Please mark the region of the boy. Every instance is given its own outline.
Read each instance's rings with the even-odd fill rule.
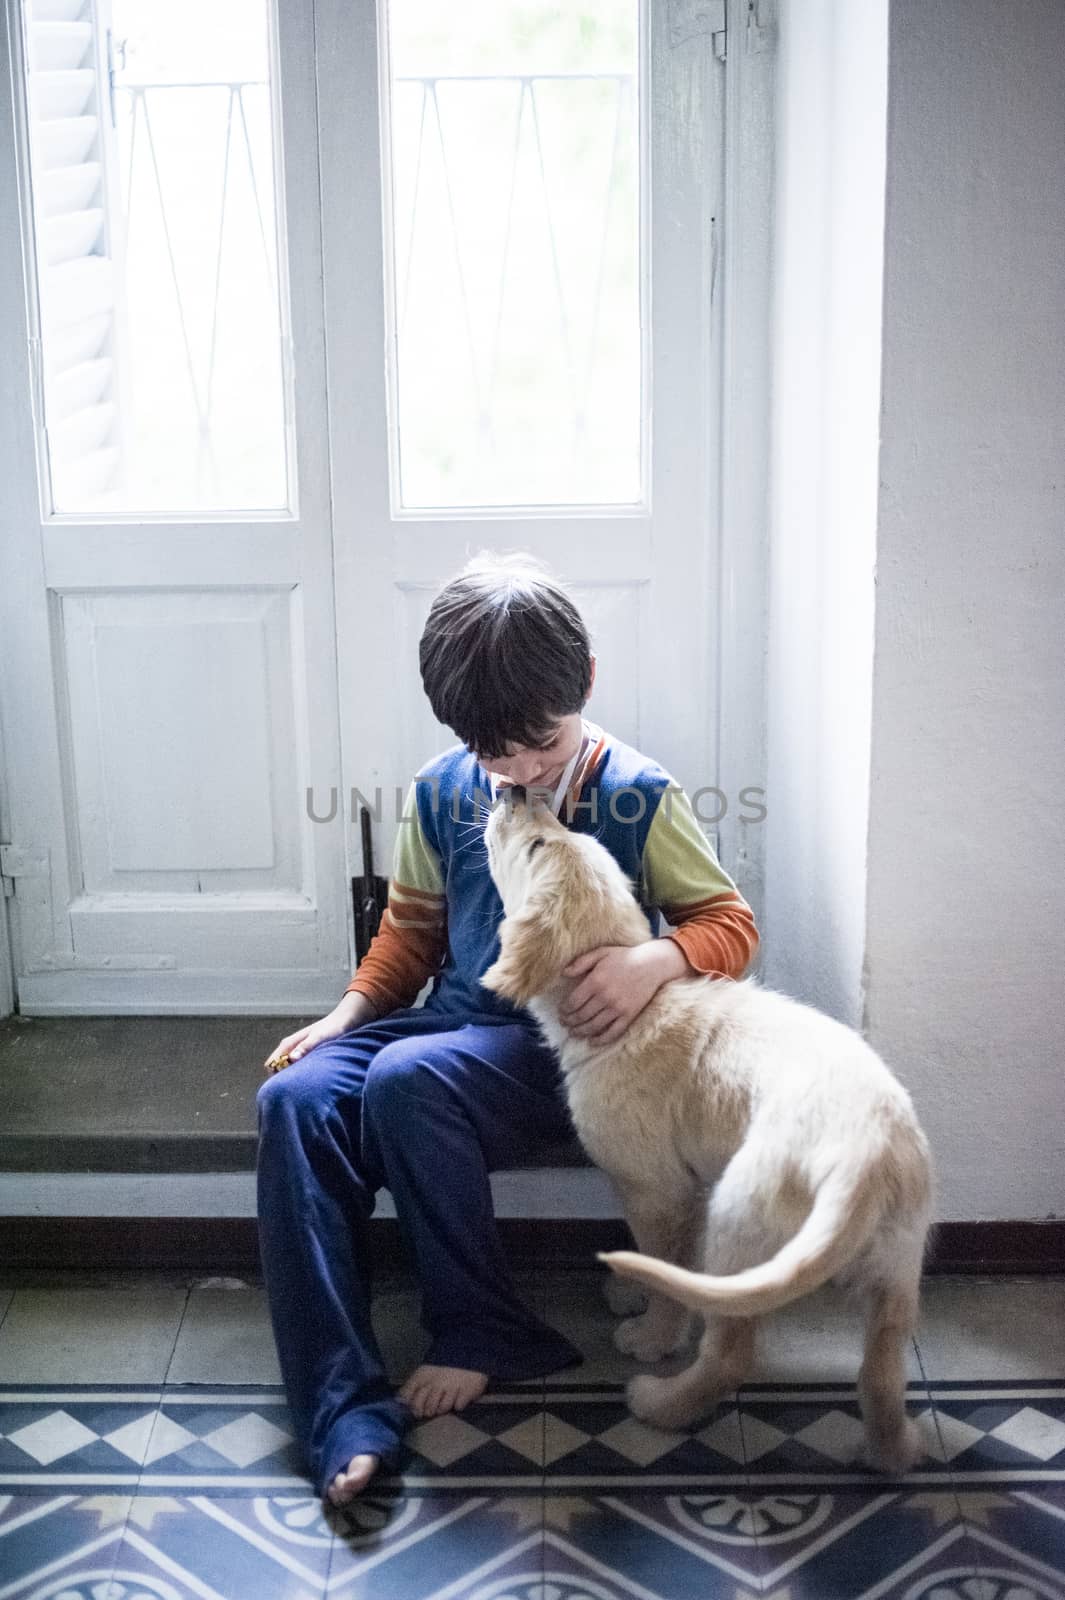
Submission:
[[[564,1018],[576,1034],[607,1040],[618,1037],[666,981],[699,974],[740,978],[759,940],[750,910],[717,861],[686,800],[661,768],[581,717],[596,674],[588,631],[566,591],[525,558],[475,560],[435,599],[419,646],[422,680],[435,715],[463,741],[424,767],[409,790],[382,927],[333,1013],[281,1041],[267,1068],[284,1055],[291,1064],[259,1090],[258,1213],[264,1275],[281,1366],[297,1433],[322,1497],[339,1506],[361,1492],[381,1464],[394,1467],[409,1420],[465,1409],[494,1378],[521,1381],[577,1364],[581,1353],[523,1305],[513,1288],[495,1229],[488,1174],[572,1133],[554,1054],[543,1044],[531,1016],[479,986],[497,951],[502,907],[489,874],[483,838],[485,798],[510,782],[545,792],[566,825],[595,833],[629,873],[649,914],[658,908],[673,926],[670,936],[636,947],[589,950],[566,970],[575,982]],[[361,1235],[381,1186],[388,1186],[417,1265],[431,1347],[425,1362],[393,1394],[370,1324],[370,1287]],[[412,1004],[430,978],[433,990],[420,1010]]]

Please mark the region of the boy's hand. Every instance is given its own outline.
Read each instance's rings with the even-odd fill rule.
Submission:
[[[344,995],[334,1010],[325,1017],[283,1038],[264,1063],[264,1069],[269,1074],[273,1074],[306,1054],[318,1044],[347,1032],[376,1016],[376,1010],[365,996],[353,991]]]
[[[666,937],[632,947],[606,946],[587,952],[564,968],[564,975],[583,980],[576,984],[559,1015],[563,1025],[577,1037],[592,1039],[601,1044],[611,1043],[619,1038],[665,982],[677,977],[691,976],[693,972],[682,949],[674,940]]]

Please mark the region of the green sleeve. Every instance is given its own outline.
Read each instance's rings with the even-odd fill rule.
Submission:
[[[680,786],[671,784],[661,797],[646,840],[642,861],[643,883],[647,903],[660,908],[667,917],[670,908],[693,907],[722,896],[738,896],[737,887],[722,867],[695,814],[689,799]]]
[[[426,838],[422,829],[416,801],[416,785],[412,783],[406,796],[401,821],[398,827],[393,856],[393,882],[418,893],[435,897],[444,895],[445,890],[442,864],[438,853]]]

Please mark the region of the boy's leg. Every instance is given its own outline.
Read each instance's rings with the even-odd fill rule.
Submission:
[[[400,1012],[319,1045],[299,1061],[266,1080],[257,1094],[259,1133],[257,1175],[260,1252],[276,1345],[295,1430],[321,1495],[356,1453],[375,1454],[388,1466],[394,1465],[410,1415],[389,1384],[370,1320],[371,1287],[363,1235],[382,1177],[364,1162],[360,1148],[360,1107],[363,1087],[370,1064],[384,1045],[439,1024],[421,1013]]]
[[[433,1340],[426,1362],[515,1381],[543,1375],[580,1362],[579,1351],[525,1307],[514,1289],[496,1230],[488,1174],[573,1133],[560,1086],[557,1059],[528,1024],[470,1023],[450,1031],[395,1041],[378,1052],[368,1074],[363,1101],[363,1150],[368,1160],[381,1170],[416,1259],[423,1293],[423,1320]]]

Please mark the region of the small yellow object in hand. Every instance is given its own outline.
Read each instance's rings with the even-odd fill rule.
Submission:
[[[283,1069],[290,1064],[290,1058],[288,1054],[283,1054],[270,1058],[266,1064],[266,1068],[267,1072],[272,1074]]]

